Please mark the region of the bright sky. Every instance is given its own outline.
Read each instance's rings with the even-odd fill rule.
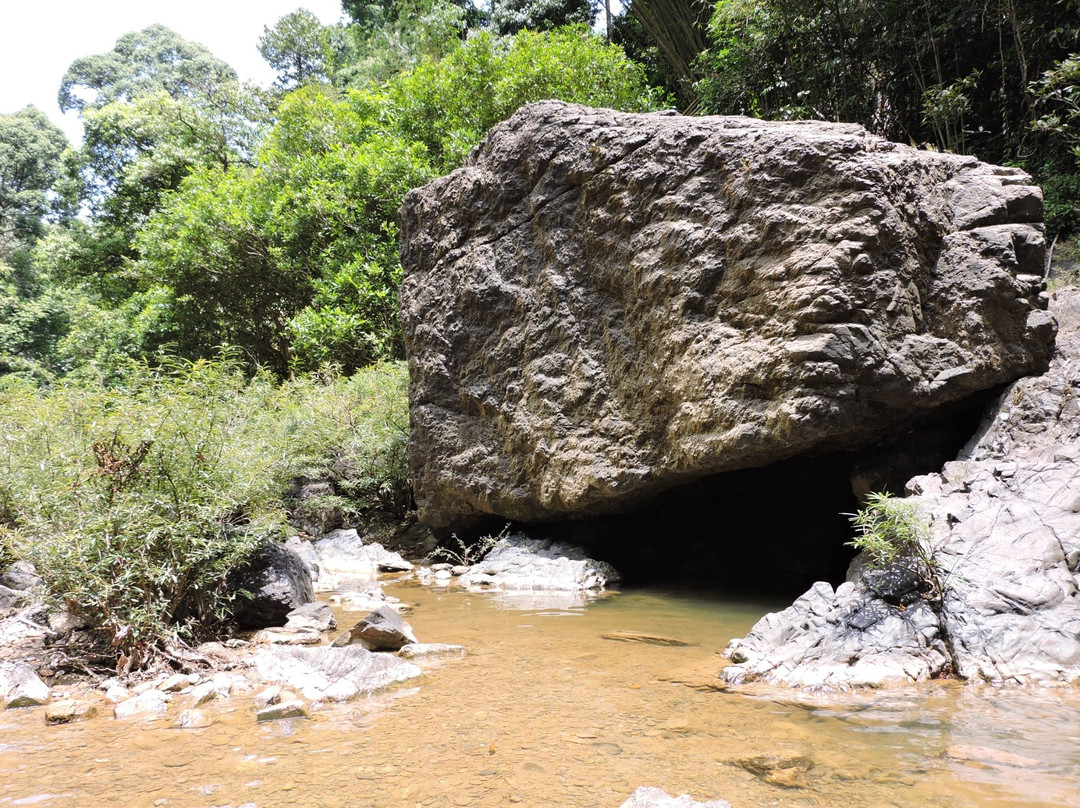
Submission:
[[[81,140],[81,126],[76,112],[61,116],[55,99],[63,76],[74,59],[111,50],[119,36],[161,22],[187,39],[205,45],[212,53],[236,69],[241,78],[268,85],[276,76],[259,54],[256,46],[265,26],[272,26],[281,17],[299,7],[307,8],[327,24],[340,20],[341,0],[134,0],[0,0],[0,113],[12,113],[32,103],[46,113],[75,141]]]

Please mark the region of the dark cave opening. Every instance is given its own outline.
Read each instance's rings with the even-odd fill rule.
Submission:
[[[820,579],[837,585],[843,581],[856,550],[846,544],[855,536],[847,515],[859,509],[861,498],[873,490],[902,495],[907,481],[913,476],[935,472],[955,457],[977,429],[992,393],[977,397],[932,418],[898,428],[889,439],[857,451],[837,451],[793,458],[766,466],[719,474],[667,491],[641,507],[625,513],[523,527],[529,536],[564,540],[583,547],[593,556],[611,562],[623,575],[625,585],[671,585],[736,594],[766,594],[793,598]]]

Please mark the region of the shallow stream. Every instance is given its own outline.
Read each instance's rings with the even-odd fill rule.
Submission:
[[[1080,688],[1006,690],[948,684],[805,700],[787,691],[738,694],[710,689],[727,639],[743,635],[761,614],[780,605],[653,590],[624,592],[587,605],[442,591],[399,582],[385,591],[417,606],[407,617],[421,641],[465,644],[468,656],[427,666],[424,676],[388,693],[316,710],[311,719],[255,724],[249,696],[211,703],[217,722],[206,729],[171,729],[169,718],[121,721],[104,716],[68,726],[46,727],[40,707],[0,712],[0,805],[75,806],[277,807],[548,806],[615,808],[639,785],[657,785],[673,795],[688,792],[699,800],[725,798],[736,808],[765,806],[1080,807]],[[780,786],[734,762],[760,756],[786,761],[778,776],[794,787]],[[670,646],[626,639],[635,633],[690,643]],[[339,623],[349,626],[362,615],[339,613]]]

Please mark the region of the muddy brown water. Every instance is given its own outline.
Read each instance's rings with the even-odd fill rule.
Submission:
[[[999,689],[949,684],[804,699],[785,690],[736,694],[708,689],[722,660],[714,654],[777,603],[748,602],[659,591],[626,592],[589,604],[440,591],[399,583],[386,590],[417,606],[408,618],[421,641],[464,644],[469,656],[428,665],[422,678],[360,701],[317,708],[310,719],[256,725],[249,697],[209,704],[217,722],[205,729],[170,729],[170,718],[120,721],[104,716],[69,726],[46,727],[41,709],[8,710],[0,715],[0,805],[293,808],[455,806],[619,806],[638,785],[652,785],[702,800],[724,798],[736,808],[785,806],[1080,807],[1080,689]],[[760,756],[795,760],[797,787],[784,787],[754,774],[734,762]],[[686,645],[634,640],[636,634],[679,641]],[[338,614],[343,623],[359,616]]]

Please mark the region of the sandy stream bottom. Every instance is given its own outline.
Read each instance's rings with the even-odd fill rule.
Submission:
[[[46,727],[40,708],[0,712],[0,805],[294,808],[453,806],[548,806],[617,808],[638,785],[652,785],[700,799],[727,798],[735,808],[765,806],[1027,807],[1080,806],[1080,689],[1002,689],[946,684],[808,699],[780,691],[744,695],[706,689],[722,660],[714,654],[776,604],[739,602],[654,591],[627,592],[585,606],[534,602],[507,609],[510,599],[397,584],[386,591],[418,606],[407,618],[421,641],[464,644],[469,656],[428,666],[424,676],[397,689],[343,705],[325,705],[310,719],[256,725],[249,697],[208,704],[217,722],[205,729],[170,729],[170,718],[124,721],[103,717],[68,726]],[[732,761],[762,755],[805,760],[805,787],[786,788],[761,779]],[[692,645],[666,646],[604,639],[611,632],[638,632],[674,638]],[[363,615],[338,613],[344,628]]]

